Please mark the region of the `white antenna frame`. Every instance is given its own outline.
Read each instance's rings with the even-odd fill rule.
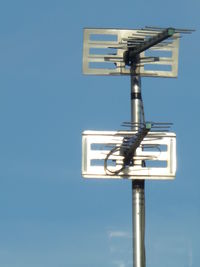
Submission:
[[[150,37],[154,36],[160,32],[159,30],[142,29],[140,30],[114,29],[108,29],[84,28],[83,55],[83,73],[90,75],[131,75],[131,69],[125,65],[123,58],[124,52],[128,49],[129,41],[134,42],[138,42],[140,39],[145,40]],[[146,51],[140,54],[141,59],[136,72],[136,75],[143,76],[162,77],[166,77],[170,78],[177,77],[178,73],[178,60],[179,40],[180,34],[176,32],[167,42],[163,42],[150,48]]]
[[[137,160],[137,165],[127,167],[124,171],[114,175],[105,170],[103,163],[110,150],[109,146],[121,146],[123,142],[124,137],[132,136],[137,132],[129,131],[84,131],[82,135],[82,176],[85,178],[100,178],[110,179],[114,178],[125,179],[167,180],[171,180],[175,179],[176,167],[176,137],[175,133],[169,132],[149,132],[137,149],[134,158],[133,157],[135,163]],[[116,162],[116,166],[109,166],[109,169],[114,172],[116,169],[121,167],[123,162],[123,158],[118,151],[109,158],[112,161]],[[149,160],[153,163],[156,162],[157,166],[145,167],[140,163],[144,159],[147,165]],[[145,146],[152,148],[146,151],[141,148]],[[166,162],[164,166],[160,166],[162,162]],[[160,149],[165,146],[164,150]]]

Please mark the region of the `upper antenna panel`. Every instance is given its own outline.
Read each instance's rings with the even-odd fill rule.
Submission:
[[[134,70],[134,75],[158,77],[177,77],[178,69],[178,54],[180,33],[189,33],[191,30],[179,30],[172,28],[162,29],[164,28],[154,28],[149,27],[137,30],[117,29],[102,29],[88,28],[84,29],[83,60],[83,73],[91,75],[130,75]]]

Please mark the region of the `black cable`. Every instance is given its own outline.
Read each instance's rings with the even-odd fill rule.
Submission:
[[[107,163],[110,156],[114,153],[121,149],[122,148],[117,146],[112,149],[110,151],[107,155],[104,161],[104,169],[106,172],[107,173],[111,173],[109,174],[116,175],[120,173],[120,172],[124,170],[125,166],[123,163],[122,167],[118,170],[114,171],[109,170],[107,165],[108,165]]]

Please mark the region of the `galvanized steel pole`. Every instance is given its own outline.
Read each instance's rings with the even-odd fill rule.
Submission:
[[[133,267],[145,267],[145,209],[145,180],[132,180],[132,212],[133,234]],[[141,93],[141,80],[139,76],[131,75],[131,122],[136,124],[136,128],[133,129],[138,129],[140,125],[139,124],[145,122],[143,106],[142,98]]]

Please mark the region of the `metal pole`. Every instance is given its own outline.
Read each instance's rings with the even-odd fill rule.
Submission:
[[[132,180],[132,211],[133,233],[133,267],[145,267],[145,210],[145,180]],[[141,93],[141,80],[139,76],[131,75],[131,121],[134,123],[138,123],[136,129],[139,128],[139,123],[143,123],[145,122],[143,106],[142,98]]]

